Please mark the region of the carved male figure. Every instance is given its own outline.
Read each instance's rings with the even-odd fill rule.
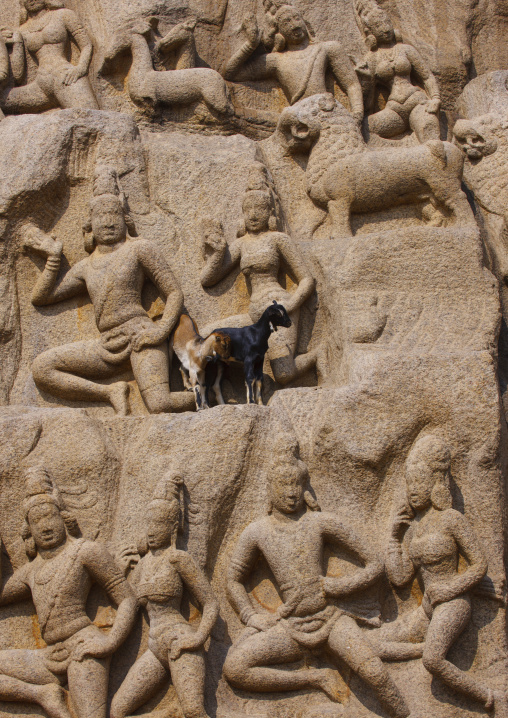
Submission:
[[[137,601],[113,558],[100,543],[79,538],[79,529],[75,520],[66,510],[46,470],[40,467],[26,471],[27,489],[24,504],[25,523],[22,534],[30,561],[17,570],[1,585],[0,606],[33,598],[42,636],[48,647],[36,650],[16,649],[0,651],[0,700],[35,703],[41,706],[50,718],[71,718],[62,686],[67,682],[75,714],[79,718],[106,718],[106,703],[110,657],[125,640],[133,624],[136,615]],[[118,608],[115,620],[109,633],[104,633],[92,623],[86,612],[87,597],[94,582],[104,588]]]
[[[268,78],[276,78],[291,105],[304,98],[327,91],[326,76],[329,70],[348,97],[352,113],[357,121],[361,121],[363,117],[363,101],[361,88],[352,66],[339,43],[335,41],[318,42],[313,39],[302,16],[289,2],[277,2],[267,15],[270,25],[270,32],[264,43],[272,46],[271,52],[263,54],[254,59],[250,59],[260,45],[262,38],[254,18],[249,16],[245,18],[243,25],[247,40],[225,65],[221,72],[227,80],[239,81],[262,80]]]
[[[140,560],[136,547],[127,547],[122,551],[120,559],[126,570],[133,561],[138,562],[130,578],[141,604],[147,607],[150,624],[148,649],[131,668],[112,702],[111,718],[124,718],[131,715],[149,699],[167,679],[171,677],[185,718],[209,718],[204,706],[204,689],[205,669],[203,647],[218,616],[219,607],[207,578],[188,552],[176,549],[177,533],[183,518],[183,481],[180,476],[170,472],[157,486],[147,512],[147,530],[148,552]],[[188,589],[202,607],[202,618],[196,631],[182,616],[181,603],[184,586]]]
[[[427,435],[419,438],[412,448],[406,463],[407,502],[400,508],[393,523],[386,564],[387,573],[391,582],[398,587],[406,585],[417,575],[422,579],[424,590],[423,602],[415,611],[399,620],[384,626],[379,632],[382,638],[380,654],[384,659],[403,660],[421,656],[427,670],[453,689],[482,704],[498,718],[508,718],[508,697],[505,693],[493,691],[476,679],[453,664],[447,657],[450,648],[464,630],[471,617],[471,589],[481,581],[487,571],[487,561],[470,524],[462,514],[453,509],[449,483],[451,458],[449,448],[439,435]],[[459,555],[465,556],[467,568],[459,573],[458,568]]]
[[[275,664],[288,664],[302,659],[306,649],[325,651],[337,661],[342,661],[372,687],[389,715],[398,718],[408,718],[410,711],[387,671],[352,617],[331,603],[330,599],[341,598],[367,588],[382,574],[383,567],[362,539],[333,514],[321,512],[308,487],[308,475],[305,465],[290,453],[285,461],[274,468],[270,488],[271,510],[269,515],[247,526],[240,537],[232,555],[228,577],[228,596],[247,629],[240,640],[231,647],[224,666],[225,676],[233,685],[244,690],[265,692],[298,690],[308,688],[322,689],[332,700],[338,700],[335,672],[328,669],[287,670],[271,667]],[[244,584],[260,555],[265,558],[279,586],[284,601],[275,613],[257,612],[250,599]],[[338,578],[324,575],[322,554],[326,543],[353,552],[364,566]]]
[[[76,264],[57,282],[63,248],[60,241],[32,227],[27,232],[24,245],[47,257],[45,268],[38,280],[32,294],[32,302],[36,307],[51,304],[88,292],[94,307],[97,326],[101,335],[100,340],[81,341],[48,350],[37,356],[32,367],[35,382],[42,389],[58,396],[73,400],[88,400],[110,403],[119,415],[128,413],[128,383],[100,384],[93,380],[111,377],[129,360],[143,399],[150,413],[170,412],[176,397],[170,397],[167,339],[183,308],[183,295],[163,255],[153,243],[140,239],[134,240],[127,234],[127,222],[134,229],[117,186],[115,173],[108,175],[108,168],[102,168],[96,179],[95,189],[99,192],[92,200],[90,225],[92,240],[85,245],[90,255]],[[150,319],[141,303],[142,287],[146,279],[150,279],[167,300],[162,317],[157,323]],[[183,391],[183,406],[190,408],[193,400]]]
[[[93,47],[90,38],[75,12],[66,8],[61,0],[23,0],[19,31],[3,30],[3,40],[12,45],[11,64],[14,78],[19,87],[10,88],[1,103],[4,110],[11,113],[27,113],[40,112],[54,107],[67,108],[99,109],[88,76]],[[26,53],[30,53],[37,63],[37,72],[34,80],[26,85],[22,85],[26,70]],[[81,53],[76,66],[67,60],[68,48],[71,40],[76,43]]]

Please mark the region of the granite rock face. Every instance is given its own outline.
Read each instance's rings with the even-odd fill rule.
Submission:
[[[134,715],[194,718],[459,718],[488,715],[508,718],[508,648],[506,640],[506,522],[508,339],[508,234],[507,223],[508,73],[505,8],[498,2],[425,3],[418,0],[219,0],[21,0],[0,1],[0,714],[58,718],[123,718]]]

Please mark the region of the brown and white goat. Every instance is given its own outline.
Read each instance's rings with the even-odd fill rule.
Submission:
[[[231,349],[231,338],[220,331],[214,331],[207,338],[200,337],[196,324],[188,315],[182,314],[170,338],[170,347],[175,353],[180,361],[180,368],[185,388],[194,391],[197,411],[209,407],[205,382],[205,371],[208,363],[217,359],[221,359],[225,361],[229,358]]]

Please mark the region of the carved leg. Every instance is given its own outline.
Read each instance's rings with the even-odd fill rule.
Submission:
[[[382,660],[391,661],[411,660],[422,657],[424,649],[424,642],[430,621],[422,607],[420,606],[404,617],[393,622],[385,624],[379,629],[369,633],[369,641],[375,648],[377,654]]]
[[[147,650],[132,666],[113,699],[111,706],[110,718],[126,718],[148,701],[168,678],[168,671],[150,650]]]
[[[71,661],[67,671],[69,690],[75,714],[79,718],[106,718],[108,680],[110,659],[85,658],[82,662]]]
[[[338,701],[338,681],[334,679],[334,672],[326,669],[303,669],[294,671],[270,667],[270,664],[289,664],[299,660],[304,656],[300,647],[286,632],[282,627],[276,626],[266,631],[257,633],[242,640],[240,644],[230,648],[224,666],[224,675],[232,685],[242,690],[262,692],[292,691],[307,688],[315,688],[323,690],[332,700]]]
[[[118,370],[118,365],[105,362],[103,349],[99,341],[91,340],[71,344],[53,349],[48,350],[37,356],[32,365],[32,371],[35,382],[39,388],[56,396],[71,400],[104,402],[110,403],[118,414],[125,415],[128,411],[128,383],[120,382],[110,385],[99,384],[84,377],[92,377],[98,379],[108,378],[114,375]]]
[[[332,226],[330,239],[337,240],[343,237],[348,237],[352,236],[352,233],[350,221],[350,201],[349,197],[330,200],[328,204],[328,210],[330,215]]]
[[[384,108],[384,109],[371,115],[367,119],[367,123],[368,131],[384,138],[390,138],[404,133],[407,129],[407,125],[405,121],[400,115],[390,108]]]
[[[410,717],[410,711],[392,678],[385,667],[361,632],[354,620],[347,616],[341,616],[337,621],[329,637],[328,644],[331,653],[343,661],[375,690],[379,700],[390,716],[394,718],[406,718]]]
[[[419,142],[422,143],[432,139],[440,139],[440,126],[438,114],[428,113],[424,105],[417,105],[411,112],[409,118],[409,123],[411,128],[414,132]]]
[[[52,101],[40,87],[37,82],[32,82],[26,85],[10,89],[6,95],[2,102],[2,109],[7,113],[13,113],[17,114],[42,112],[55,106]]]
[[[63,109],[99,109],[98,105],[89,80],[87,76],[78,79],[75,83],[67,86],[59,83],[55,80],[54,95],[57,103]]]
[[[469,598],[460,597],[452,601],[438,605],[434,610],[427,634],[422,661],[426,669],[433,675],[442,680],[445,684],[463,694],[485,705],[489,704],[491,696],[489,689],[447,660],[446,656],[450,648],[469,622],[471,614],[471,606]]]
[[[169,363],[167,342],[158,346],[145,348],[138,352],[131,352],[131,364],[133,372],[145,404],[150,413],[170,413],[172,408],[169,384]]]
[[[72,718],[65,702],[65,692],[61,687],[58,680],[46,667],[43,661],[43,651],[33,650],[6,650],[0,652],[0,700],[6,701],[35,703],[41,706],[50,718]]]
[[[195,651],[193,652],[185,652],[176,660],[169,660],[171,676],[180,704],[184,718],[209,718],[204,706],[205,665],[204,660],[204,656],[202,651]]]

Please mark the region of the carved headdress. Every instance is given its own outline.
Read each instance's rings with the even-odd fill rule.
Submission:
[[[375,14],[382,14],[388,18],[389,16],[385,9],[375,0],[354,0],[355,18],[360,31],[364,37],[367,47],[372,50],[375,50],[377,46],[377,41],[375,37],[371,32],[366,22],[365,16],[369,11]],[[402,42],[402,37],[399,30],[394,29],[394,34],[396,42]]]
[[[249,171],[248,181],[244,197],[244,201],[249,197],[257,196],[265,199],[271,208],[271,215],[269,221],[269,230],[276,231],[279,225],[278,218],[280,211],[278,199],[272,182],[266,167],[260,162],[255,162],[251,167]],[[244,226],[238,231],[238,236],[242,236],[247,232]]]
[[[40,465],[26,470],[25,474],[26,488],[25,498],[23,502],[24,523],[22,529],[22,537],[25,543],[25,549],[29,558],[34,558],[37,552],[34,540],[33,540],[28,520],[29,513],[32,508],[45,504],[52,504],[58,508],[69,534],[73,536],[79,536],[80,533],[78,524],[74,516],[68,512],[58,489],[46,468]]]
[[[431,496],[431,500],[434,507],[438,510],[444,510],[452,507],[452,496],[450,487],[451,465],[451,453],[448,445],[442,436],[435,434],[428,434],[417,438],[410,451],[407,458],[406,463],[410,463],[418,460],[422,460],[434,471],[438,472],[438,477],[432,489]]]
[[[177,518],[172,536],[172,545],[175,546],[177,535],[179,530],[183,530],[184,518],[184,480],[180,473],[170,470],[165,476],[158,481],[153,494],[151,503],[165,502],[167,505],[168,516],[177,515]]]
[[[119,184],[118,174],[115,168],[110,165],[104,164],[100,164],[96,166],[93,184],[93,194],[90,204],[90,215],[88,220],[84,223],[83,229],[86,252],[91,253],[94,249],[94,241],[93,237],[88,237],[92,230],[92,224],[91,220],[94,209],[101,203],[109,203],[121,209],[123,213],[128,232],[131,237],[137,236],[136,229],[130,213],[127,199],[125,195],[121,190]]]

